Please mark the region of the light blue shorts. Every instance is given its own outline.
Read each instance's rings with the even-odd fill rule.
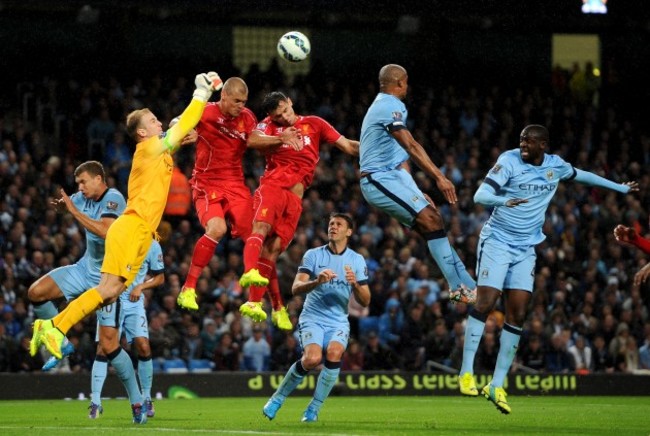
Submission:
[[[69,301],[79,296],[87,290],[97,286],[100,282],[101,274],[98,270],[95,272],[89,271],[85,264],[75,263],[75,264],[57,268],[48,273],[48,274],[54,281],[62,292],[66,300]]]
[[[416,217],[429,203],[422,192],[418,187],[409,172],[401,168],[395,170],[375,172],[361,178],[360,185],[362,194],[367,202],[373,206],[387,213],[404,225],[412,227]]]
[[[342,325],[330,326],[310,321],[300,322],[298,328],[301,348],[304,350],[307,345],[314,344],[319,345],[324,351],[332,340],[341,343],[345,349],[347,347],[349,336],[349,325]]]
[[[492,237],[481,238],[478,245],[477,262],[477,286],[488,286],[499,290],[510,289],[522,290],[532,292],[534,283],[536,258],[535,247],[531,245],[519,246],[513,246],[496,240]]]
[[[148,331],[148,323],[145,310],[142,303],[124,304],[121,300],[116,302],[102,308],[97,312],[97,328],[96,341],[99,340],[99,326],[118,328],[118,338],[124,333],[128,343],[132,343],[134,338],[139,337],[149,338]]]

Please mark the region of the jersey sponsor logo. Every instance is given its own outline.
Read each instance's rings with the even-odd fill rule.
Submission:
[[[265,131],[267,127],[267,124],[263,122],[257,123],[256,130]]]
[[[113,201],[108,201],[106,205],[107,209],[110,210],[117,210],[118,206],[118,203]]]
[[[490,171],[490,173],[494,174],[498,174],[501,169],[502,169],[502,165],[498,164],[496,164]]]
[[[552,193],[556,189],[557,185],[555,184],[545,184],[541,185],[535,184],[519,184],[518,186],[519,190],[524,191],[528,191],[534,193]]]

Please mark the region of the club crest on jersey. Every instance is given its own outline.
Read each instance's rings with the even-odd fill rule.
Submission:
[[[419,200],[419,196],[415,195],[417,196],[413,196],[412,198],[412,202],[414,202],[414,203],[418,201]]]
[[[487,269],[483,269],[481,272],[481,277],[484,278],[488,278],[489,276],[489,270]]]
[[[502,169],[502,165],[498,164],[496,164],[490,171],[490,173],[494,174],[498,174],[501,169]]]
[[[398,111],[396,111],[392,113],[392,116],[395,121],[401,121],[402,119],[402,113]]]
[[[110,210],[117,210],[118,206],[118,203],[113,201],[108,201],[106,205],[107,209]]]
[[[266,217],[268,212],[268,208],[263,208],[261,211],[261,217]]]
[[[546,172],[546,176],[549,181],[552,180],[553,180],[554,174],[553,170],[551,169],[550,169]]]

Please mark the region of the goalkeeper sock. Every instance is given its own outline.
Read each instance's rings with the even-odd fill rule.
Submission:
[[[101,355],[97,355],[93,363],[91,375],[91,402],[98,405],[101,405],[101,395],[104,383],[107,376],[108,368],[108,361],[106,356]]]
[[[283,402],[290,393],[301,383],[305,376],[308,372],[302,365],[301,360],[298,360],[293,364],[287,372],[280,385],[277,389],[273,396],[277,398]]]
[[[153,374],[153,364],[151,356],[146,357],[138,357],[138,367],[137,372],[142,392],[142,396],[146,399],[151,397],[151,393]]]
[[[137,382],[135,371],[131,360],[128,354],[120,347],[119,347],[107,355],[107,359],[115,369],[118,376],[126,389],[131,404],[143,404],[143,398]]]
[[[308,407],[309,408],[317,412],[319,411],[323,403],[330,393],[336,382],[340,372],[341,362],[333,362],[326,360],[323,368],[319,376],[313,398]]]
[[[517,351],[522,332],[521,328],[505,323],[501,332],[500,347],[493,377],[490,384],[495,387],[502,387],[504,384],[505,378],[511,366]]]
[[[474,361],[483,333],[487,316],[478,312],[473,308],[468,317],[465,331],[462,364],[460,374],[462,375],[468,372],[472,374],[474,373]]]
[[[88,315],[100,308],[104,301],[96,288],[91,288],[76,299],[69,303],[66,309],[53,319],[53,325],[66,335],[71,328],[77,323],[83,319]]]
[[[34,313],[37,319],[45,319],[45,320],[54,318],[58,314],[58,310],[52,301],[46,301],[37,303],[32,302]]]
[[[261,234],[257,233],[252,233],[247,239],[243,251],[244,271],[247,272],[254,268],[257,268],[260,255],[265,238],[265,236]]]
[[[219,242],[203,234],[196,243],[184,287],[196,288],[197,281],[203,270],[208,264],[212,258],[215,250]]]

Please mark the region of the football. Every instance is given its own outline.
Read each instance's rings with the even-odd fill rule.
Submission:
[[[309,54],[311,48],[309,39],[302,33],[297,31],[290,31],[282,36],[279,40],[277,46],[278,55],[289,62],[299,62],[305,60]]]

